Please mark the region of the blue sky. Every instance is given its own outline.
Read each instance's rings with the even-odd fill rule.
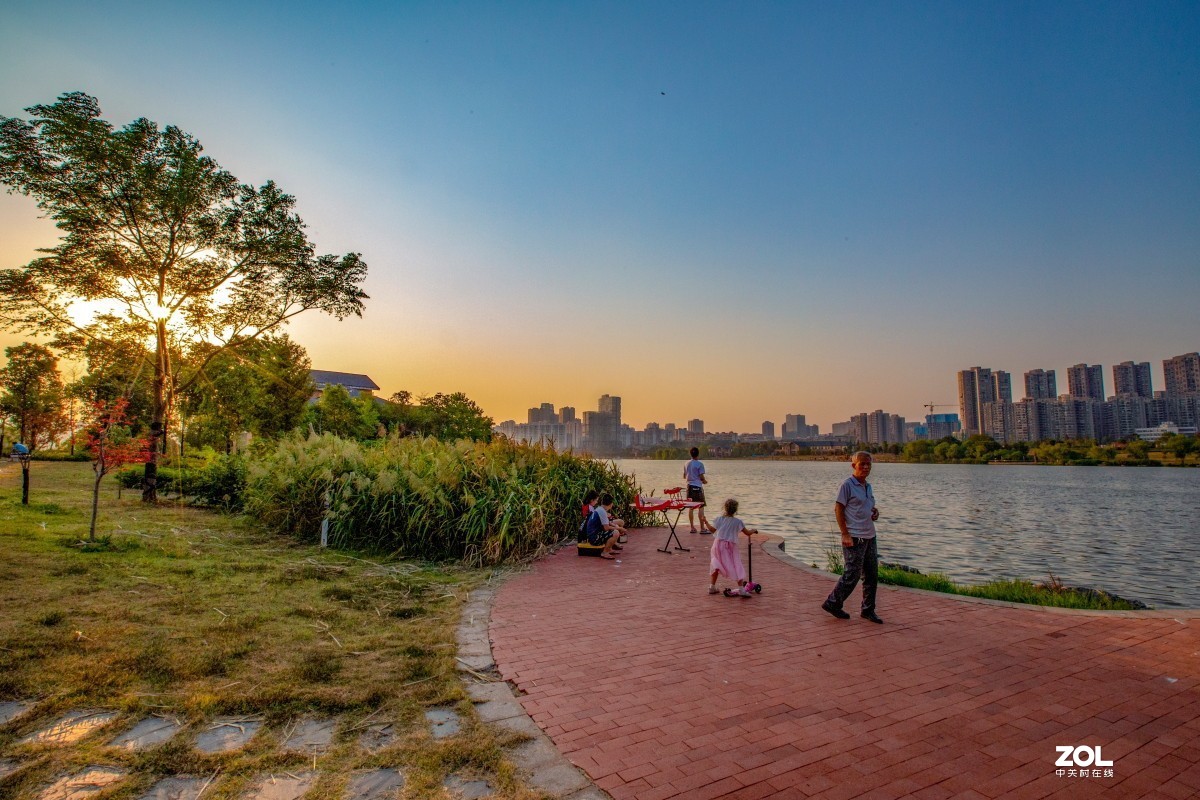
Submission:
[[[190,130],[221,164],[249,183],[273,178],[294,194],[320,252],[361,251],[371,268],[365,319],[343,323],[307,317],[291,327],[319,368],[368,373],[389,392],[465,391],[500,421],[543,401],[591,409],[601,392],[622,395],[627,422],[705,420],[709,429],[757,430],[760,421],[802,412],[822,427],[876,407],[918,419],[924,402],[957,402],[954,371],[979,364],[1020,374],[1035,367],[1059,369],[1080,362],[1105,364],[1149,359],[1161,387],[1161,360],[1200,347],[1200,5],[1194,3],[320,3],[8,3],[0,8],[0,114],[11,115],[70,90],[87,90],[118,125],[140,115]],[[21,265],[54,234],[24,198],[0,198],[0,267]]]

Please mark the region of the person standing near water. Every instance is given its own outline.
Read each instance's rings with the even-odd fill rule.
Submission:
[[[699,459],[699,451],[698,447],[692,447],[690,451],[691,459],[685,466],[684,477],[687,483],[687,500],[702,503],[698,509],[689,508],[689,523],[691,527],[690,533],[711,533],[714,529],[709,524],[704,513],[705,496],[703,487],[707,483],[704,464]],[[700,530],[696,528],[694,516],[695,511],[699,511]]]
[[[861,617],[877,624],[884,622],[875,614],[878,562],[875,522],[879,516],[871,487],[867,481],[872,465],[872,457],[868,452],[859,451],[851,458],[852,475],[843,482],[839,490],[834,508],[835,517],[840,530],[844,561],[843,574],[821,608],[839,619],[848,619],[850,615],[841,607],[861,578],[863,582]]]

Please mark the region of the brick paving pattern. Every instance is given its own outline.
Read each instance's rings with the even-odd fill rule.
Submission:
[[[818,609],[834,580],[756,551],[754,575],[765,591],[750,599],[706,595],[709,537],[680,534],[690,553],[658,554],[667,530],[651,529],[633,533],[620,562],[578,558],[568,547],[498,589],[489,630],[497,667],[523,694],[520,703],[563,753],[617,800],[800,798],[1180,798],[1200,796],[1200,613],[1095,614],[973,602],[935,594],[880,586],[878,606],[882,627],[858,618],[840,621]],[[1099,745],[1113,776],[1056,775],[1057,745]],[[846,610],[856,611],[861,591],[854,591]]]

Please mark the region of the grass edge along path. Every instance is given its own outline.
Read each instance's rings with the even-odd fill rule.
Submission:
[[[313,757],[281,751],[283,733],[299,719],[314,716],[338,720],[332,747],[315,760],[319,777],[309,796],[338,797],[355,770],[387,766],[405,771],[404,798],[442,797],[442,781],[450,775],[489,780],[497,797],[525,800],[542,796],[528,787],[503,750],[525,737],[489,727],[479,720],[455,669],[457,625],[469,592],[493,572],[456,566],[362,558],[352,552],[331,552],[266,533],[247,519],[170,504],[146,507],[134,496],[119,500],[111,484],[102,492],[99,543],[86,544],[89,466],[76,463],[38,464],[29,507],[19,505],[19,471],[0,465],[0,701],[35,701],[32,710],[0,727],[0,759],[17,760],[20,768],[0,780],[0,797],[31,798],[56,779],[99,763],[127,770],[127,778],[103,794],[106,800],[139,798],[158,778],[176,774],[216,776],[204,797],[232,800],[263,776],[313,768]],[[20,742],[69,711],[90,708],[114,709],[119,717],[72,745]],[[220,715],[262,720],[262,730],[241,750],[208,756],[190,747],[194,737]],[[114,736],[153,713],[179,718],[184,729],[167,743],[136,753],[107,746]],[[434,740],[423,713],[433,708],[452,708],[462,720],[460,734]],[[393,743],[373,753],[357,743],[364,726],[385,722],[395,726]]]
[[[1053,574],[1046,583],[1036,583],[1023,579],[998,579],[975,585],[958,584],[941,573],[923,573],[909,566],[880,562],[878,569],[878,582],[882,584],[973,598],[1028,605],[1083,610],[1111,611],[1134,611],[1150,609],[1147,605],[1097,589],[1063,585]],[[837,576],[843,573],[842,555],[839,549],[831,547],[826,551],[827,574]]]

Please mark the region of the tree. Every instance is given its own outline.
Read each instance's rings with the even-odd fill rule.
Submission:
[[[388,403],[380,407],[379,418],[389,430],[406,434],[432,436],[444,441],[467,439],[478,441],[491,441],[494,420],[484,414],[481,408],[463,393],[459,392],[448,394],[438,393],[430,397],[423,397],[415,404],[411,403],[412,395],[407,391],[393,393]]]
[[[182,403],[188,413],[200,416],[204,427],[219,438],[227,454],[231,452],[235,436],[244,430],[261,437],[274,437],[297,427],[313,390],[310,372],[310,362],[304,348],[284,334],[276,336],[268,335],[249,343],[239,351],[224,351],[207,360],[204,346],[197,349],[197,355],[207,361],[198,380],[194,383]]]
[[[118,130],[101,118],[97,99],[78,92],[61,95],[55,104],[29,107],[30,121],[0,116],[0,183],[33,199],[64,233],[58,244],[24,267],[0,272],[0,323],[13,330],[75,334],[89,339],[101,335],[97,326],[74,321],[72,308],[85,301],[107,301],[127,324],[146,326],[152,331],[150,457],[146,460],[143,499],[152,503],[156,498],[158,456],[172,399],[198,379],[208,360],[227,349],[238,349],[312,308],[341,318],[362,313],[366,266],[357,253],[318,256],[294,207],[296,202],[271,180],[257,188],[240,182],[204,154],[198,140],[173,125],[162,128],[143,117]],[[206,356],[183,364],[173,357],[173,346],[184,356],[199,343],[216,345]]]
[[[92,467],[95,475],[89,533],[89,541],[95,541],[95,532],[98,513],[98,501],[101,481],[106,474],[126,464],[143,462],[150,456],[148,440],[134,438],[129,431],[127,414],[128,402],[126,398],[119,398],[112,403],[102,400],[95,401],[92,406],[92,420],[87,431],[88,436],[87,447],[92,456]]]
[[[330,384],[323,391],[319,400],[308,408],[306,417],[310,425],[319,432],[330,433],[343,438],[366,439],[374,438],[378,435],[379,417],[373,396],[351,397],[346,388],[338,384]]]
[[[449,394],[439,393],[421,400],[420,406],[428,412],[427,428],[424,433],[444,441],[467,439],[486,442],[491,440],[493,419],[485,415],[480,407],[463,393],[456,392]]]
[[[1149,443],[1140,439],[1136,439],[1129,442],[1126,446],[1126,452],[1130,458],[1142,461],[1147,459],[1151,448]]]
[[[973,459],[980,460],[986,460],[992,452],[1000,449],[999,443],[991,436],[984,434],[977,434],[969,437],[962,443],[968,456]]]
[[[0,410],[14,421],[21,442],[30,454],[64,431],[65,419],[62,409],[63,389],[57,366],[57,360],[50,348],[34,343],[25,343],[4,349],[8,362],[0,372],[0,383],[5,387],[0,399]],[[30,459],[24,456],[21,460],[22,472],[22,503],[29,505]]]
[[[1161,437],[1156,444],[1158,451],[1171,453],[1179,459],[1179,463],[1183,464],[1187,456],[1197,449],[1197,439],[1192,436],[1181,434],[1168,434]]]

